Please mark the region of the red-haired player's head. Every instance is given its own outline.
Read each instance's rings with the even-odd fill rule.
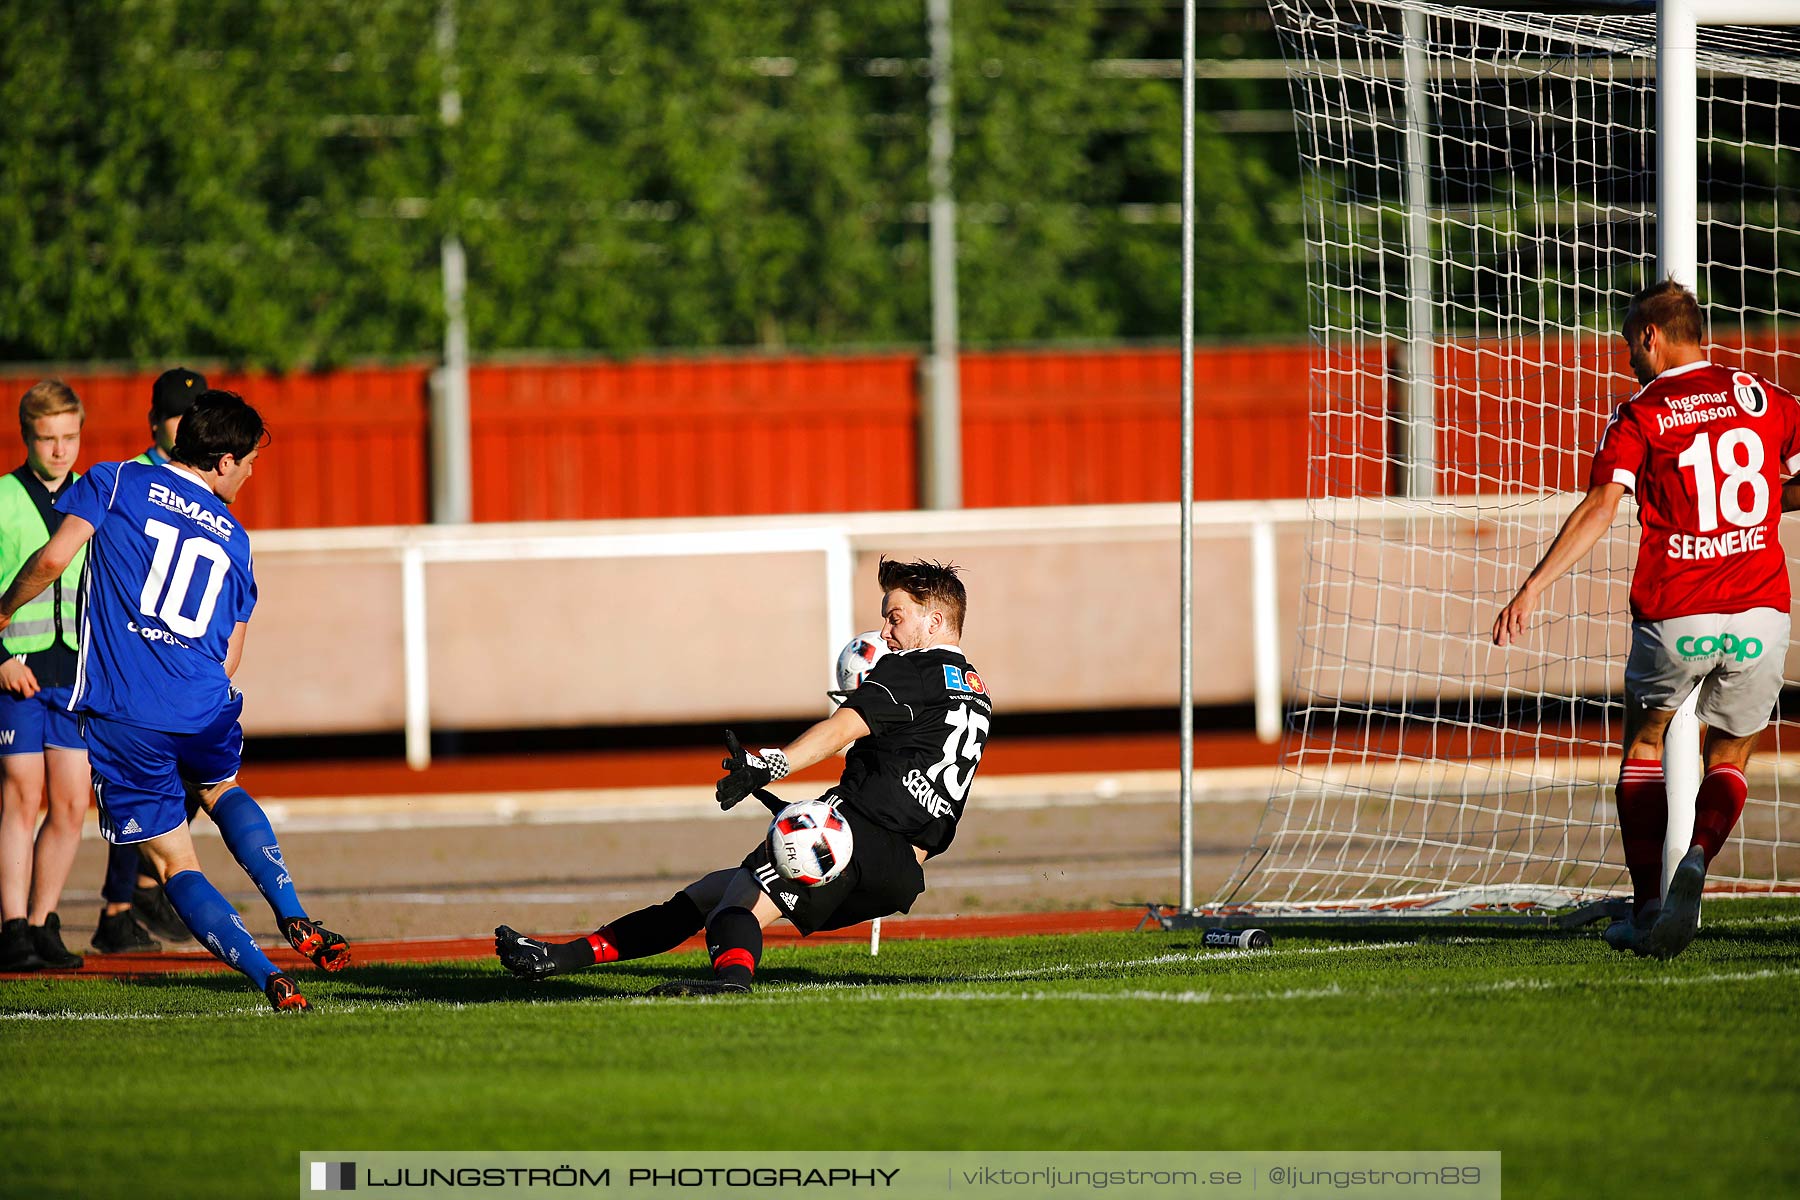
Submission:
[[[1631,367],[1640,384],[1647,384],[1668,369],[1703,360],[1704,321],[1694,293],[1673,279],[1665,279],[1641,290],[1632,298],[1622,329]]]

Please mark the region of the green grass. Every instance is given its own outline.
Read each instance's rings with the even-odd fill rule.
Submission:
[[[1327,940],[1279,936],[1272,953],[1223,954],[1200,949],[1197,935],[1153,933],[930,943],[887,941],[878,959],[851,945],[776,947],[766,955],[760,990],[749,998],[649,1002],[632,993],[702,967],[695,955],[616,966],[527,988],[485,962],[373,967],[302,981],[318,1008],[310,1017],[274,1016],[236,975],[117,982],[66,977],[0,984],[0,1128],[7,1196],[230,1196],[292,1194],[300,1150],[914,1149],[1501,1150],[1507,1196],[1792,1195],[1800,1186],[1793,1136],[1800,1115],[1800,905],[1745,900],[1711,904],[1700,940],[1670,964],[1620,957],[1590,934]]]

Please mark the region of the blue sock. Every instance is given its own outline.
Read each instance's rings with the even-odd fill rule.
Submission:
[[[220,959],[246,975],[261,989],[276,970],[248,932],[240,915],[199,871],[188,870],[177,873],[165,883],[165,892],[175,910],[196,937]]]
[[[278,919],[306,916],[283,860],[281,848],[265,813],[249,794],[240,787],[232,787],[214,803],[211,815],[233,855],[267,900]]]

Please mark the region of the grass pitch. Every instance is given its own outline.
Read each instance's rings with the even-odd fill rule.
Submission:
[[[64,976],[0,983],[0,1131],[7,1196],[194,1196],[292,1195],[301,1150],[912,1149],[1501,1150],[1507,1196],[1749,1196],[1800,1192],[1794,1134],[1800,1116],[1800,905],[1765,900],[1709,903],[1703,934],[1679,960],[1660,964],[1611,953],[1595,934],[1278,939],[1270,952],[1207,952],[1196,934],[1104,934],[991,941],[886,942],[878,959],[851,945],[772,947],[753,997],[651,1001],[632,995],[664,979],[704,973],[695,954],[617,965],[529,987],[487,962],[368,967],[302,981],[317,1011],[278,1018],[237,975],[115,981]]]

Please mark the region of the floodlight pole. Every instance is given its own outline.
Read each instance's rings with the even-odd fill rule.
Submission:
[[[929,234],[932,337],[928,388],[922,415],[922,501],[928,509],[954,509],[962,506],[962,483],[957,266],[956,261],[956,209],[953,191],[952,56],[951,0],[927,0],[931,73],[928,164],[930,185]]]
[[[443,363],[432,379],[430,425],[432,498],[431,513],[433,523],[448,524],[468,523],[472,516],[469,378],[469,343],[465,304],[466,260],[460,237],[453,224],[441,241],[441,272],[446,325]],[[459,124],[462,110],[456,63],[457,26],[454,0],[441,0],[436,21],[436,45],[442,64],[442,89],[440,93],[440,121],[447,132]]]
[[[1428,127],[1430,117],[1426,52],[1428,29],[1425,13],[1408,7],[1403,14],[1403,69],[1405,84],[1405,128],[1404,145],[1407,249],[1408,253],[1408,321],[1398,456],[1400,495],[1414,499],[1430,499],[1436,494],[1436,356],[1432,284]]]
[[[1181,335],[1180,397],[1181,410],[1180,463],[1180,616],[1179,653],[1180,727],[1180,892],[1179,903],[1182,913],[1194,910],[1193,852],[1193,768],[1194,736],[1192,667],[1193,585],[1194,397],[1194,188],[1195,0],[1183,0],[1183,23],[1181,186]]]

